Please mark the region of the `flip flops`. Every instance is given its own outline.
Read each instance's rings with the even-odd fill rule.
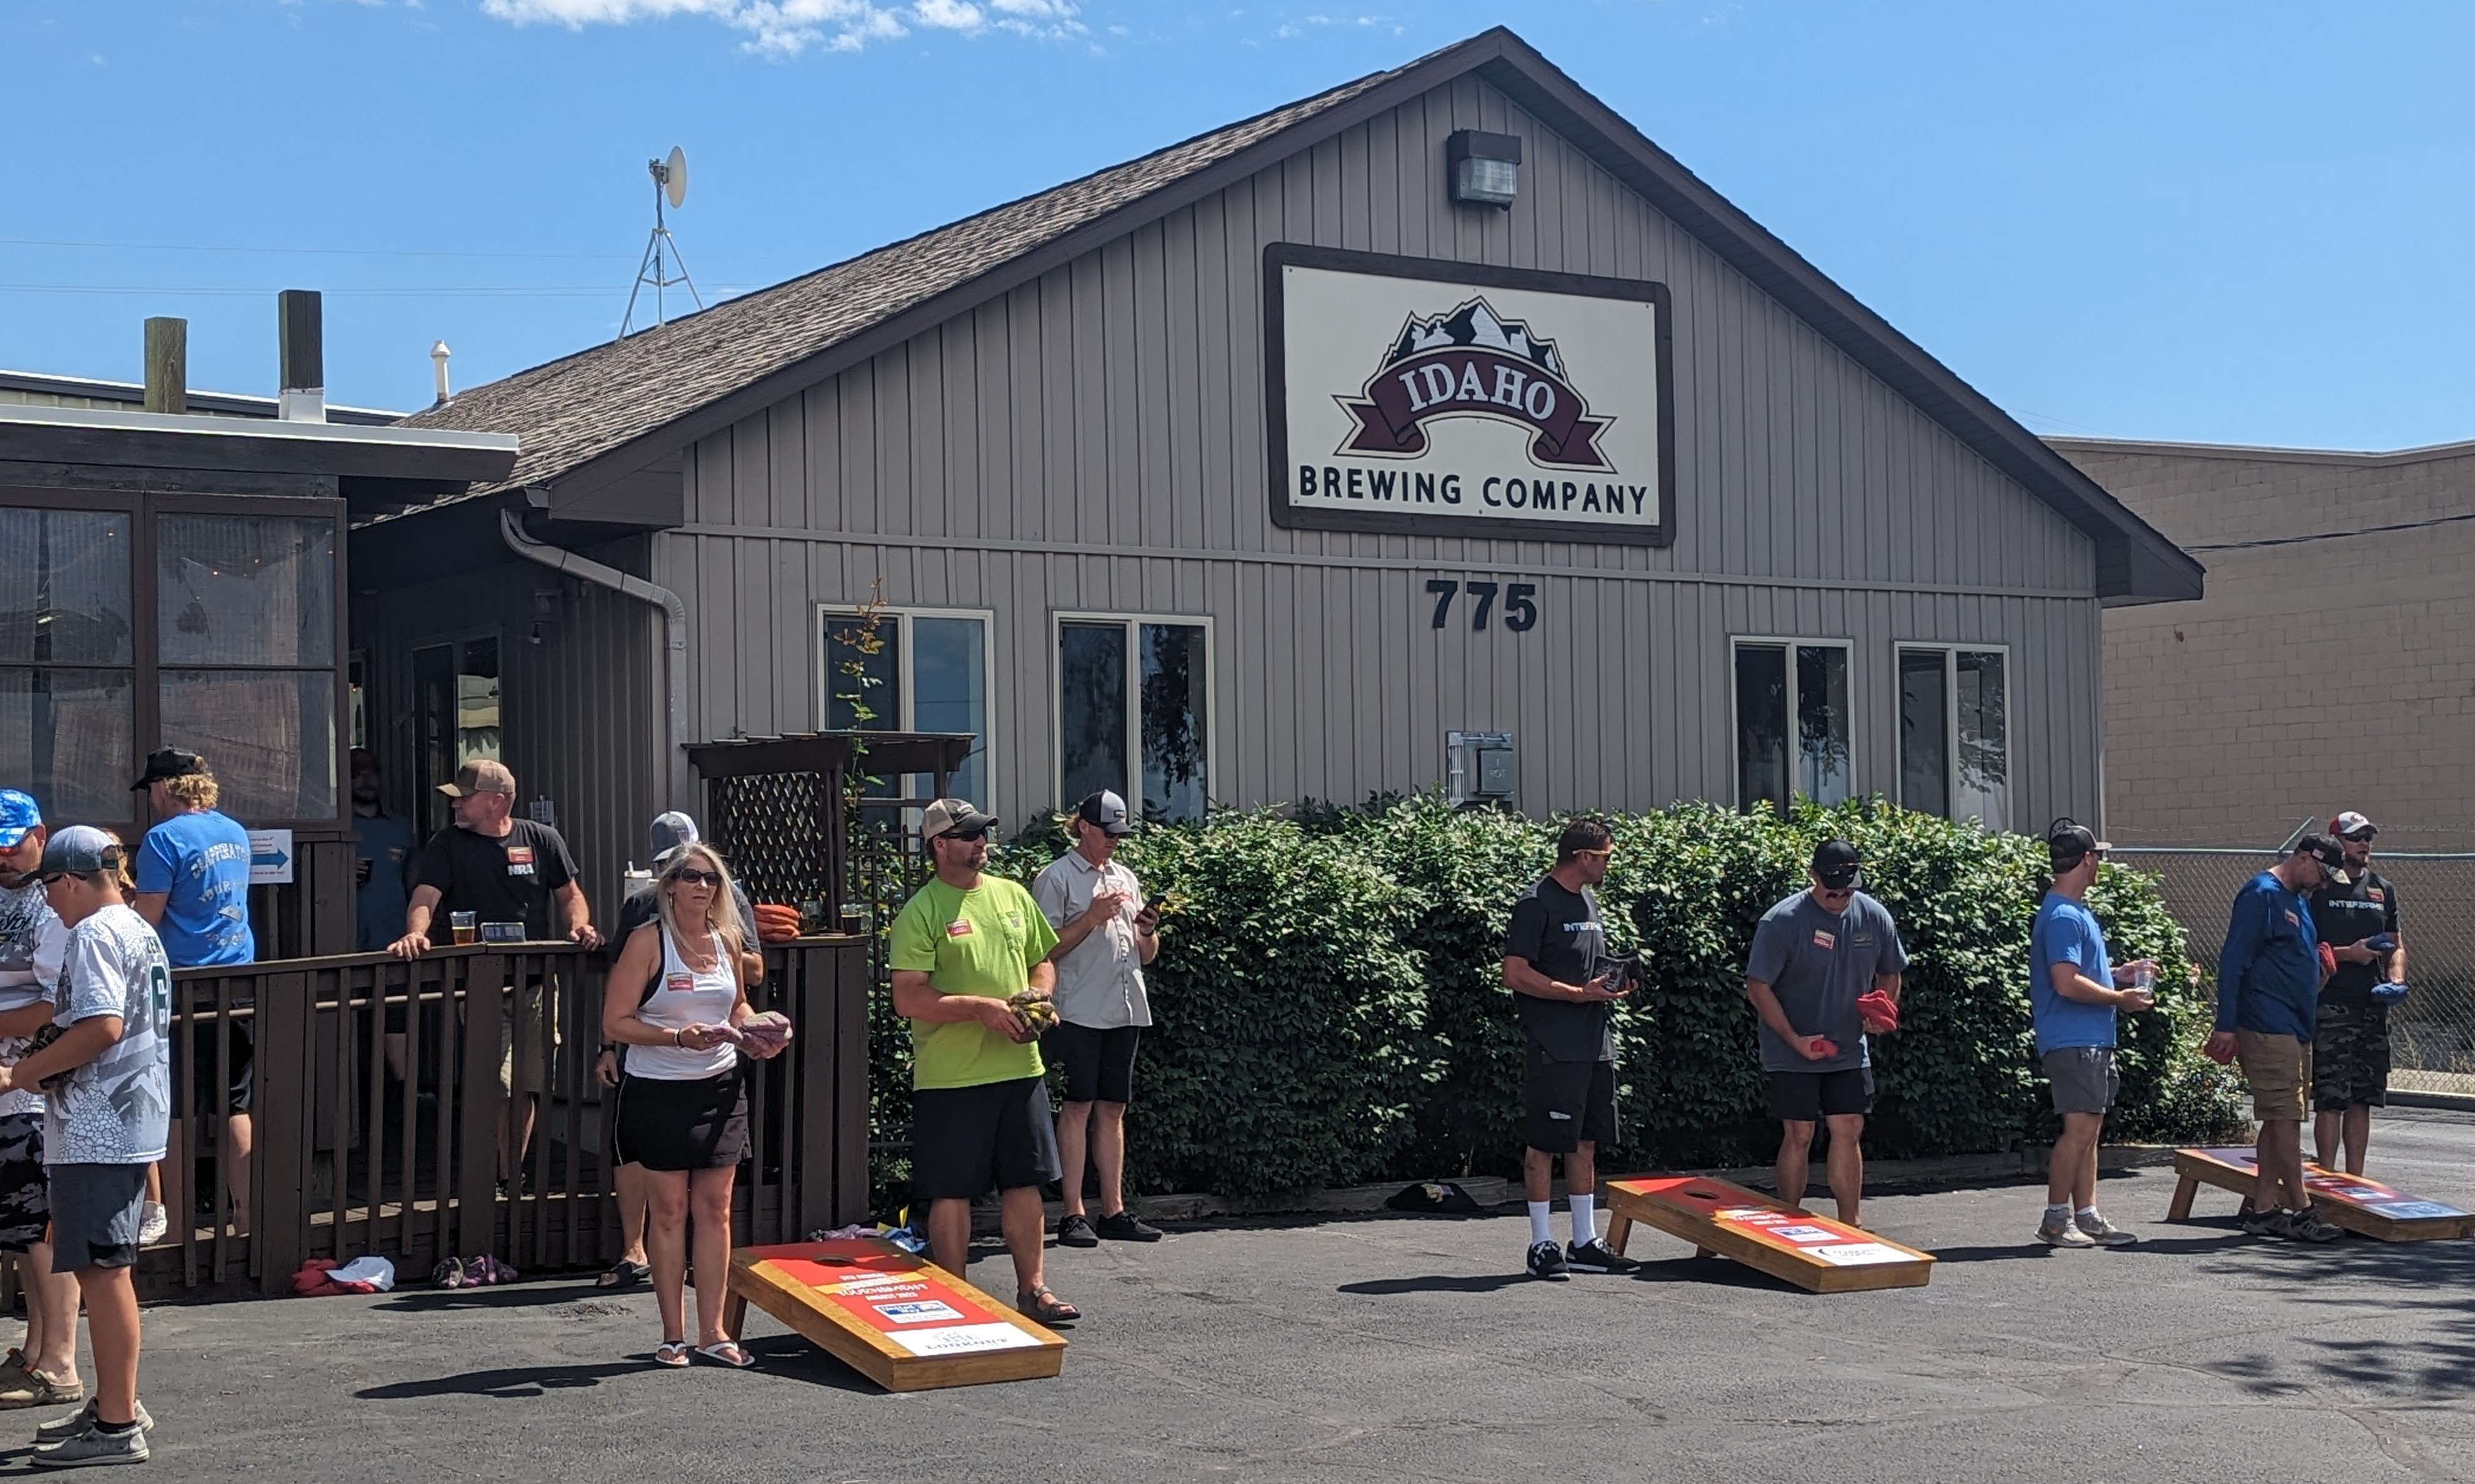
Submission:
[[[692,1348],[687,1340],[664,1340],[652,1352],[653,1363],[668,1368],[684,1368],[689,1366]]]
[[[709,1346],[699,1347],[695,1350],[695,1355],[713,1363],[735,1369],[747,1369],[753,1366],[755,1360],[735,1341],[725,1340]]]
[[[649,1279],[650,1270],[649,1263],[633,1262],[622,1258],[598,1277],[597,1286],[608,1290],[625,1289]]]

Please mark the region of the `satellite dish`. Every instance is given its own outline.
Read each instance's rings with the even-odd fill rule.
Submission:
[[[670,152],[664,164],[663,174],[663,185],[670,206],[674,209],[683,207],[688,187],[688,174],[686,158],[682,149],[674,146]]]

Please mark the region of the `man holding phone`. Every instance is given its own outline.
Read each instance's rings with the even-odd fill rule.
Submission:
[[[1032,895],[1058,937],[1047,959],[1055,970],[1058,1022],[1044,1039],[1066,1075],[1065,1097],[1057,1117],[1057,1137],[1064,1172],[1057,1239],[1061,1246],[1090,1248],[1101,1240],[1157,1242],[1164,1233],[1134,1216],[1123,1198],[1124,1121],[1141,1030],[1151,1024],[1143,970],[1158,953],[1159,902],[1145,900],[1138,878],[1114,857],[1118,842],[1134,829],[1124,799],[1106,790],[1082,800],[1069,822],[1077,843],[1034,879]],[[1083,1187],[1087,1148],[1097,1170],[1102,1214],[1096,1226],[1086,1213]]]
[[[2083,902],[2111,845],[2075,821],[2061,817],[2048,830],[2049,862],[2054,879],[2033,923],[2029,992],[2036,1043],[2064,1129],[2050,1153],[2047,1207],[2036,1236],[2050,1246],[2072,1248],[2131,1245],[2138,1237],[2112,1225],[2095,1207],[2097,1155],[2103,1121],[2120,1083],[2115,1064],[2118,1010],[2144,1011],[2152,1008],[2156,962],[2146,960],[2112,966],[2100,924]]]
[[[1894,1030],[1906,958],[1889,911],[1862,889],[1861,855],[1850,841],[1834,839],[1820,842],[1810,862],[1810,888],[1773,906],[1757,926],[1746,972],[1747,993],[1756,1012],[1761,1061],[1769,1080],[1770,1111],[1784,1127],[1775,1173],[1779,1200],[1802,1206],[1817,1123],[1826,1122],[1830,1134],[1826,1172],[1841,1222],[1858,1227],[1863,1175],[1861,1135],[1875,1092],[1867,1036]]]
[[[1611,1030],[1611,1005],[1630,992],[1630,966],[1609,967],[1603,926],[1591,888],[1605,878],[1613,854],[1612,835],[1600,820],[1580,817],[1566,826],[1558,839],[1556,865],[1514,903],[1501,970],[1503,982],[1513,993],[1526,1036],[1524,1092],[1526,1133],[1524,1179],[1531,1230],[1527,1266],[1532,1278],[1566,1281],[1571,1271],[1628,1275],[1641,1265],[1605,1248],[1595,1229],[1596,1148],[1619,1136]],[[1558,1156],[1564,1160],[1571,1223],[1569,1247],[1559,1250],[1552,1238],[1552,1168]]]

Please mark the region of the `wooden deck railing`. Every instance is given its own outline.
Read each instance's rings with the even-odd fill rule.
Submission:
[[[594,1075],[606,959],[562,942],[439,949],[408,962],[379,954],[268,961],[236,972],[202,968],[175,973],[172,1142],[162,1168],[171,1234],[140,1258],[140,1288],[154,1297],[215,1288],[282,1293],[305,1259],[385,1254],[405,1282],[424,1281],[440,1257],[491,1253],[522,1271],[598,1268],[620,1252],[620,1222],[611,1184],[609,1099]],[[749,1085],[751,1151],[739,1181],[736,1229],[741,1242],[781,1242],[865,1218],[868,1194],[868,944],[860,937],[821,937],[769,948],[767,980],[750,998],[792,1018],[797,1036],[781,1058],[754,1064]],[[245,1232],[225,1175],[228,1094],[242,1048],[250,1056],[248,1223]],[[502,1062],[543,1069],[517,1083],[547,1083],[519,1172],[502,1171],[501,1114],[520,1111],[502,1090]]]

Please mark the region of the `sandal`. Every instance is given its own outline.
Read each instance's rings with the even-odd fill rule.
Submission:
[[[630,1261],[623,1258],[601,1273],[597,1280],[598,1286],[604,1289],[619,1289],[630,1287],[649,1279],[650,1270],[649,1263]]]
[[[695,1354],[710,1361],[735,1369],[747,1369],[754,1364],[753,1358],[735,1341],[726,1340],[696,1349]]]
[[[673,1368],[684,1368],[690,1364],[691,1346],[685,1339],[662,1341],[651,1354],[656,1365]]]
[[[431,1275],[433,1283],[437,1286],[450,1289],[460,1288],[466,1284],[465,1267],[460,1259],[450,1257],[437,1264]]]
[[[1040,1287],[1018,1293],[1017,1305],[1020,1311],[1045,1325],[1070,1324],[1080,1320],[1081,1312],[1076,1306],[1060,1299],[1044,1284]]]

